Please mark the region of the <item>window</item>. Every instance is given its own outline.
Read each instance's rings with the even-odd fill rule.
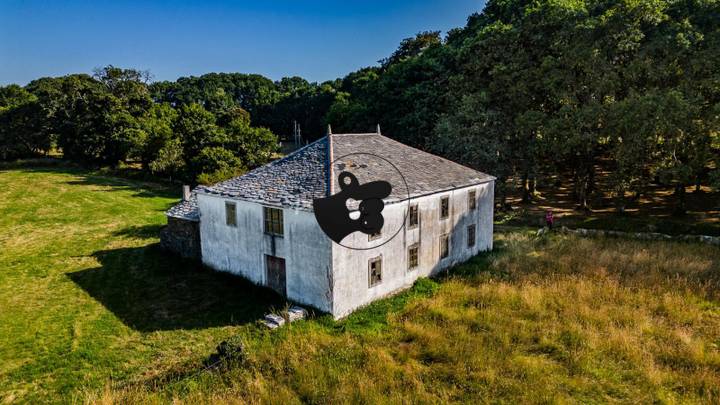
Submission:
[[[449,235],[447,234],[440,236],[440,259],[448,257],[449,253],[449,242],[450,244]]]
[[[468,192],[468,209],[471,210],[475,210],[476,208],[477,203],[476,198],[476,190],[472,190]]]
[[[408,227],[411,228],[418,226],[419,222],[419,214],[418,205],[412,205],[409,207],[408,218]]]
[[[381,237],[381,231],[378,231],[378,232],[371,234],[368,235],[368,241],[371,241],[377,239]]]
[[[472,247],[475,246],[476,240],[476,225],[472,224],[474,225],[469,225],[467,228],[467,243],[468,247]]]
[[[440,214],[440,218],[443,219],[448,218],[449,214],[449,197],[442,197],[441,200]]]
[[[236,204],[232,202],[226,202],[225,204],[226,218],[226,225],[234,227],[237,226]]]
[[[375,286],[382,282],[382,257],[378,257],[369,260],[369,287]]]
[[[283,213],[282,209],[266,207],[263,207],[264,211],[264,233],[280,236],[284,236]]]
[[[415,244],[411,245],[408,249],[408,270],[410,270],[414,269],[418,267],[419,259],[419,244]]]

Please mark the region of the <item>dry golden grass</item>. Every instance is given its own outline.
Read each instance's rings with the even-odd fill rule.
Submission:
[[[103,393],[113,401],[150,402],[164,398],[186,403],[203,402],[318,402],[322,403],[387,402],[511,402],[515,403],[576,402],[696,402],[717,403],[720,399],[720,305],[717,300],[720,263],[718,248],[687,244],[588,239],[556,236],[541,240],[517,233],[500,236],[498,252],[463,265],[430,296],[411,299],[401,309],[387,313],[387,325],[379,330],[342,330],[331,322],[307,321],[249,342],[248,358],[232,370],[207,374],[169,389]],[[370,316],[360,311],[355,317]]]

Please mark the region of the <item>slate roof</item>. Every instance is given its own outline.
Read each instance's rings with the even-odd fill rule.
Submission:
[[[191,193],[191,198],[187,201],[182,201],[171,208],[166,212],[166,216],[177,218],[193,221],[199,221],[199,212],[197,204],[197,197],[195,192]]]
[[[385,202],[401,201],[406,199],[486,182],[494,180],[494,177],[440,157],[403,144],[385,136],[374,134],[332,134],[333,157],[335,161],[333,168],[333,193],[339,191],[338,174],[347,169],[356,176],[360,184],[373,180],[382,179],[390,183],[393,191]]]
[[[312,202],[314,198],[321,198],[326,195],[327,145],[327,136],[296,151],[285,157],[253,170],[241,176],[210,186],[201,186],[194,190],[199,193],[215,195],[272,205],[312,210]]]
[[[327,174],[331,158],[335,161],[333,165],[333,193],[340,191],[337,176],[340,172],[347,169],[356,176],[361,184],[373,180],[382,179],[391,183],[394,192],[384,201],[392,202],[443,191],[493,181],[494,177],[398,142],[379,134],[332,134],[330,146],[327,136],[296,151],[285,157],[253,170],[241,176],[210,186],[200,186],[196,188],[190,201],[180,203],[167,212],[168,216],[197,220],[198,216],[195,194],[207,194],[277,206],[311,211],[313,199],[327,196],[329,183]]]

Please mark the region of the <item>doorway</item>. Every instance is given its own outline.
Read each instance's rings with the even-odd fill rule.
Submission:
[[[265,255],[266,261],[266,267],[267,275],[266,273],[267,286],[271,288],[283,296],[286,296],[286,272],[285,259],[269,255]]]

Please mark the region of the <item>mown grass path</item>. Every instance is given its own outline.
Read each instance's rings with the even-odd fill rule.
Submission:
[[[422,280],[412,290],[378,302],[338,322],[323,316],[269,333],[255,322],[264,312],[284,305],[273,295],[231,276],[206,271],[196,264],[162,253],[157,247],[157,234],[164,221],[163,213],[178,195],[158,186],[96,175],[78,169],[27,168],[0,171],[0,402],[161,402],[176,400],[189,403],[246,401],[313,402],[498,402],[675,402],[720,402],[720,249],[704,245],[551,235],[541,240],[524,231],[497,234],[496,250],[458,267],[440,282]],[[232,335],[245,341],[246,354],[233,369],[199,373],[217,344]]]

